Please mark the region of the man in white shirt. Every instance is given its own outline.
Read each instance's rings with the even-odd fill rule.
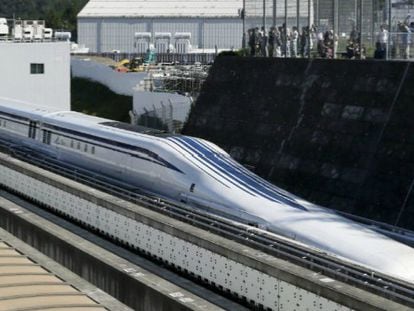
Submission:
[[[385,59],[386,57],[386,55],[388,40],[389,35],[387,30],[386,30],[384,25],[381,25],[380,27],[380,31],[377,36],[376,45],[375,58],[380,59]]]

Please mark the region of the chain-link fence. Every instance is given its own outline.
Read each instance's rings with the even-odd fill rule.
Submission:
[[[249,51],[250,55],[261,56],[301,57],[354,58],[360,58],[371,57],[389,59],[409,59],[413,53],[411,35],[414,30],[414,4],[414,0],[350,0],[346,1],[334,0],[245,0],[244,16],[245,20],[245,46]],[[263,40],[267,41],[264,47]]]
[[[180,133],[189,114],[190,106],[184,105],[173,105],[171,102],[160,107],[155,107],[155,106],[151,109],[145,109],[145,113],[135,117],[135,124],[164,131],[170,133]]]

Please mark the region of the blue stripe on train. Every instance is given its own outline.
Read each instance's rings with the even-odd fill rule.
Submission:
[[[167,139],[177,144],[182,148],[188,152],[192,151],[194,153],[200,157],[196,158],[206,167],[223,179],[243,191],[253,196],[257,196],[254,193],[245,188],[241,187],[241,185],[237,183],[235,183],[234,179],[227,175],[222,173],[217,167],[213,165],[213,166],[206,162],[201,159],[203,158],[202,154],[195,150],[185,142],[180,140],[176,138],[178,137],[172,137],[174,138],[169,138]]]
[[[226,163],[243,174],[244,174],[253,181],[256,182],[268,190],[276,194],[281,196],[290,201],[294,204],[300,204],[296,202],[296,196],[284,190],[279,188],[256,175],[230,157],[221,155],[219,155],[219,160]],[[216,152],[214,150],[201,140],[197,140],[196,142],[212,152]]]
[[[190,149],[194,151],[204,159],[204,161],[209,163],[219,170],[223,173],[230,175],[235,179],[242,185],[246,187],[250,190],[261,196],[266,198],[274,202],[283,203],[295,208],[307,211],[307,209],[301,205],[296,202],[292,202],[292,200],[265,187],[250,177],[246,174],[242,172],[234,166],[228,164],[221,160],[216,156],[214,151],[210,150],[206,147],[202,146],[197,140],[189,137],[182,136],[173,138],[176,139],[187,145]]]
[[[181,140],[180,138],[174,138],[182,143],[186,149],[196,153],[199,157],[199,158],[204,164],[222,177],[232,182],[232,184],[236,186],[242,190],[252,195],[256,196],[255,193],[259,196],[263,197],[274,202],[282,203],[281,202],[265,194],[259,192],[254,188],[245,183],[241,180],[224,169],[214,161],[212,159],[211,153],[205,153],[201,152],[199,148],[195,148],[188,140]],[[245,189],[246,188],[254,192],[253,194]],[[244,188],[240,187],[243,186]],[[237,181],[237,183],[234,182]]]

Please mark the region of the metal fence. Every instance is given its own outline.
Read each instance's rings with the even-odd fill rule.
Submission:
[[[170,133],[180,133],[187,119],[190,110],[190,106],[180,105],[177,106],[170,102],[171,103],[164,104],[160,107],[153,107],[149,109],[145,109],[145,112],[139,115],[131,114],[132,118],[132,123],[135,124],[164,131]]]
[[[193,65],[197,63],[204,64],[213,64],[214,60],[218,53],[188,53],[184,54],[174,53],[159,53],[154,55],[155,59],[152,61],[157,64],[162,63],[172,63],[186,65]],[[112,52],[110,53],[88,53],[88,55],[93,56],[97,56],[108,57],[116,61],[119,61],[123,59],[131,59],[139,57],[145,60],[147,57],[147,53],[116,53]]]
[[[414,1],[410,0],[349,0],[345,1],[335,0],[244,0],[244,31],[246,38],[244,47],[249,48],[249,39],[254,29],[260,33],[259,37],[264,36],[269,39],[272,27],[281,34],[281,51],[279,55],[273,51],[273,56],[294,57],[350,57],[358,58],[371,57],[391,59],[411,58],[412,50],[411,34],[414,30]],[[262,47],[256,41],[257,56],[269,56],[269,50]],[[307,53],[303,50],[306,45],[311,47],[311,52]],[[298,47],[296,53],[287,53],[294,48],[296,43]],[[255,26],[251,21],[257,21]],[[300,54],[300,45],[303,49]],[[326,51],[322,51],[325,47]]]

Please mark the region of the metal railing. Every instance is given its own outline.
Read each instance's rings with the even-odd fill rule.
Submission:
[[[414,54],[411,50],[407,51],[406,46],[413,48],[412,43],[405,44],[404,29],[409,29],[414,33],[414,2],[406,0],[351,0],[347,1],[333,0],[328,1],[324,0],[245,0],[242,17],[244,27],[243,32],[245,37],[248,37],[248,29],[255,28],[261,32],[269,33],[270,27],[288,29],[297,28],[300,35],[306,27],[314,30],[311,36],[314,46],[313,52],[309,57],[322,57],[317,49],[318,43],[316,39],[319,33],[323,34],[331,30],[338,38],[338,49],[334,55],[341,57],[348,57],[353,54],[347,48],[350,37],[358,34],[358,43],[362,52],[362,57],[358,56],[354,58],[380,58],[390,60],[409,59]],[[378,57],[377,48],[377,35],[382,26],[390,33],[388,53],[383,57]],[[245,47],[247,47],[248,39],[245,39]]]
[[[154,63],[160,64],[165,63],[187,65],[193,65],[199,63],[204,65],[213,63],[217,55],[216,53],[158,53],[154,55],[155,57]],[[86,55],[92,56],[107,57],[112,59],[118,62],[123,59],[133,59],[138,57],[145,60],[147,56],[147,53],[127,53],[107,52],[102,53],[89,53]]]

